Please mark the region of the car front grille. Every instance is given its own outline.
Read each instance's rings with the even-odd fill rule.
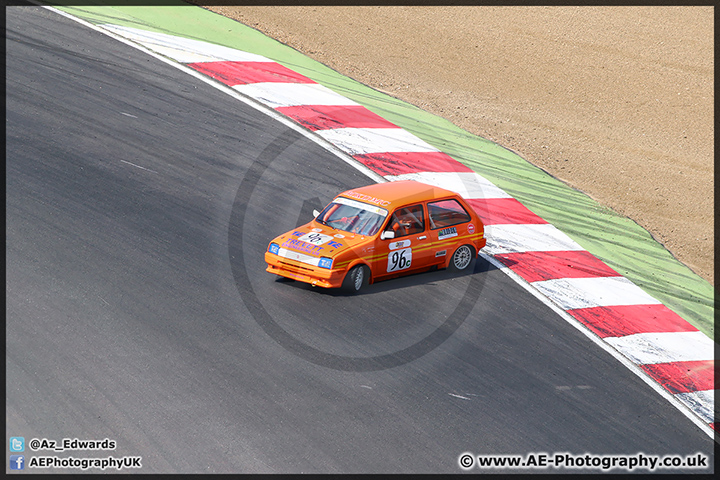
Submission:
[[[279,261],[279,263],[283,265],[283,267],[289,270],[297,272],[301,272],[304,271],[309,272],[313,272],[316,270],[315,269],[288,263],[283,261]]]

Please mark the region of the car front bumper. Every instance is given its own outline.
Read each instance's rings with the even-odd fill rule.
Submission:
[[[265,254],[265,260],[268,265],[266,271],[283,277],[326,288],[337,288],[341,287],[345,274],[345,270],[335,270],[317,267],[267,252]]]

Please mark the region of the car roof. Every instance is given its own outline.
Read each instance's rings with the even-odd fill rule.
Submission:
[[[457,196],[456,192],[412,180],[402,180],[375,184],[346,191],[338,195],[389,208],[440,198],[451,196]]]

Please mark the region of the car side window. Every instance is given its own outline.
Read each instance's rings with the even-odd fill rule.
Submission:
[[[429,217],[432,230],[439,229],[471,221],[471,217],[459,202],[453,199],[449,199],[436,202],[428,203]]]
[[[393,231],[395,234],[395,238],[421,233],[425,230],[424,219],[424,211],[422,205],[412,205],[414,206],[404,207],[399,209],[394,212],[389,221],[385,231]]]

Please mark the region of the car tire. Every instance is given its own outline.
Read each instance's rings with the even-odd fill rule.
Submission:
[[[456,249],[451,258],[449,264],[449,270],[457,272],[462,271],[469,267],[474,257],[474,249],[469,245],[462,245]]]
[[[356,265],[347,273],[341,289],[347,293],[354,294],[359,292],[368,282],[368,269],[363,265]]]

